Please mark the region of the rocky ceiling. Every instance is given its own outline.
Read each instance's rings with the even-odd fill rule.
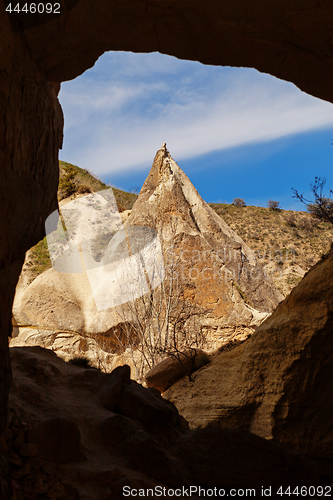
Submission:
[[[294,83],[302,90],[333,103],[333,3],[329,0],[277,0],[269,2],[256,0],[61,0],[61,15],[9,14],[5,11],[6,0],[0,4],[0,235],[0,432],[5,420],[6,403],[10,382],[10,367],[7,338],[11,331],[11,307],[17,281],[24,258],[25,251],[44,235],[44,220],[57,205],[58,151],[61,146],[63,125],[62,113],[57,97],[59,82],[74,78],[93,65],[97,58],[106,50],[156,51],[209,64],[253,67]]]
[[[197,60],[207,64],[254,67],[259,70],[293,82],[303,90],[318,97],[332,101],[333,93],[331,82],[333,75],[333,6],[329,0],[283,0],[268,2],[260,0],[100,0],[81,0],[73,3],[77,5],[55,20],[25,31],[25,36],[31,51],[47,74],[48,79],[58,82],[74,78],[93,64],[98,56],[107,50],[127,50],[137,52],[158,51],[185,59]]]

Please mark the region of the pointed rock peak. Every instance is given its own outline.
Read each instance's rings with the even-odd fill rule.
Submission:
[[[234,280],[254,307],[261,311],[271,311],[281,298],[273,283],[265,277],[261,264],[257,260],[254,253],[246,244],[217,214],[202,198],[187,176],[172,158],[164,143],[156,154],[149,174],[126,222],[126,226],[149,226],[158,230],[166,247],[173,247],[172,237],[182,242],[182,250],[189,257],[183,265],[192,268],[191,275],[198,274],[196,288],[198,297],[207,293],[211,304],[216,303],[216,315],[227,316],[231,322],[232,316],[231,311],[235,310],[234,317],[239,316],[235,296],[235,289],[229,284]],[[223,270],[224,275],[218,278],[214,275],[214,283],[206,279],[206,258],[201,257],[207,254],[216,267]],[[225,300],[220,299],[225,295]]]
[[[151,173],[155,171],[159,174],[158,182],[159,181],[165,180],[173,173],[171,167],[170,162],[172,158],[166,146],[166,143],[163,143],[161,148],[157,152],[155,156],[151,171]]]
[[[166,146],[166,143],[163,143],[161,148],[156,152],[154,160],[151,169],[147,178],[141,190],[140,194],[141,196],[149,193],[151,194],[160,184],[164,183],[170,179],[174,172],[174,169],[172,168],[172,164],[175,164]]]

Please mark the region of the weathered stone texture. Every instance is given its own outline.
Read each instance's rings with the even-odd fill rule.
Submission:
[[[39,347],[12,348],[13,384],[9,399],[10,417],[0,448],[9,460],[11,477],[19,487],[19,491],[29,499],[29,491],[44,498],[89,499],[121,498],[122,486],[127,485],[133,488],[152,488],[157,484],[172,487],[195,485],[208,488],[221,487],[242,487],[314,485],[320,484],[320,472],[314,464],[282,447],[245,431],[216,429],[192,432],[173,404],[162,398],[156,390],[144,388],[129,378],[129,367],[123,367],[110,374],[105,374],[93,369],[85,369],[63,361],[50,351]],[[105,407],[107,393],[113,397],[116,381],[122,382],[114,409]],[[67,490],[55,496],[54,491],[61,483]]]
[[[47,72],[49,79],[56,81],[71,79],[93,65],[98,56],[107,50],[128,50],[136,52],[158,51],[185,59],[197,60],[207,64],[254,67],[259,70],[293,82],[303,90],[324,99],[332,100],[331,81],[333,77],[331,31],[333,20],[333,6],[328,2],[319,2],[315,0],[287,0],[266,4],[260,0],[231,2],[227,0],[184,0],[176,2],[172,0],[133,0],[129,1],[89,0],[80,0],[70,12],[56,20],[26,31],[27,41],[40,64]]]

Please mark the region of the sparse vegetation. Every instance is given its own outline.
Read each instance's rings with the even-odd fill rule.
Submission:
[[[78,194],[88,194],[92,192],[90,187],[85,185],[81,185],[77,191]]]
[[[244,302],[253,307],[253,305],[239,285],[234,282],[233,281],[233,285],[239,293],[242,298],[243,298]]]
[[[223,219],[249,246],[265,267],[270,262],[278,263],[274,260],[286,249],[290,251],[282,255],[284,262],[294,266],[300,266],[305,272],[320,259],[321,255],[327,253],[333,238],[333,230],[332,225],[325,221],[313,218],[309,213],[284,210],[274,211],[268,208],[249,206],[240,209],[232,204],[221,204],[211,203],[210,205]],[[299,281],[288,282],[284,277],[287,289],[291,289]]]
[[[225,221],[250,247],[263,264],[267,264],[275,258],[277,252],[284,248],[293,249],[294,264],[298,264],[302,269],[307,270],[324,254],[328,251],[333,238],[333,230],[331,224],[322,218],[314,217],[311,208],[309,212],[294,212],[280,209],[276,210],[262,207],[254,207],[241,205],[242,209],[236,203],[230,204],[210,204]],[[108,188],[106,184],[94,177],[91,172],[65,162],[60,162],[59,199],[61,186],[71,192],[75,185],[75,194],[86,194]],[[26,265],[31,272],[30,281],[52,266],[47,246],[46,237],[34,247],[29,252]],[[119,211],[131,209],[138,195],[113,188]],[[110,239],[110,234],[103,232],[94,249],[97,260]],[[324,185],[317,182],[315,188],[318,192],[318,185]]]
[[[33,281],[37,276],[51,267],[51,261],[48,249],[46,237],[42,240],[29,251],[28,257],[27,264],[26,264],[29,269],[30,273],[30,280],[28,281]]]
[[[199,319],[207,313],[207,309],[199,305],[193,297],[193,285],[190,280],[186,281],[182,276],[182,251],[185,240],[179,243],[177,236],[178,216],[170,218],[168,226],[170,237],[167,242],[167,249],[162,250],[164,262],[163,278],[157,288],[149,293],[143,293],[141,297],[128,302],[123,306],[123,329],[121,335],[117,336],[118,343],[130,354],[136,373],[136,379],[142,380],[144,374],[167,356],[172,356],[182,365],[190,380],[192,370],[188,371],[183,362],[184,358],[192,359],[194,364],[196,348],[203,348],[206,342],[205,333],[201,326]],[[159,237],[162,247],[166,244],[162,235],[163,226],[159,231]],[[150,227],[157,227],[156,221],[151,220]],[[157,267],[154,271],[157,276],[162,270]],[[130,323],[125,322],[127,316],[133,318]]]
[[[274,211],[276,211],[280,209],[280,202],[279,202],[275,200],[270,200],[272,199],[268,200],[267,205],[268,208]]]
[[[59,200],[61,200],[70,196],[76,192],[77,190],[77,186],[74,180],[75,178],[75,172],[71,165],[67,164],[65,168],[65,170],[64,174],[60,176],[58,190],[58,194]]]
[[[244,207],[246,206],[246,204],[244,200],[245,199],[239,198],[234,198],[233,201],[233,203],[235,206]]]
[[[74,194],[87,194],[100,191],[111,187],[101,181],[88,170],[59,160],[60,176],[58,195],[58,199],[61,200]],[[130,210],[132,208],[137,197],[137,191],[139,188],[135,188],[136,192],[126,192],[114,187],[112,187],[117,204],[119,212],[126,210]]]
[[[297,199],[306,206],[308,211],[314,218],[327,221],[333,225],[333,199],[325,196],[323,193],[323,190],[326,183],[326,179],[319,177],[315,177],[315,182],[310,184],[311,190],[314,196],[314,200],[309,200],[305,198],[303,194],[299,194],[299,193],[296,189],[292,188],[293,193],[294,193],[293,197]],[[330,194],[333,195],[333,190],[329,190]]]
[[[292,227],[296,227],[296,217],[294,213],[292,212],[285,214],[284,219],[286,222],[288,226]]]

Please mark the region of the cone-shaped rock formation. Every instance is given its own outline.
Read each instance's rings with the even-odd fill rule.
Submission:
[[[245,243],[214,211],[201,197],[186,175],[172,158],[165,145],[157,152],[150,172],[133,207],[131,214],[125,225],[153,226],[160,235],[162,242],[165,264],[172,251],[176,254],[178,276],[192,286],[192,300],[208,309],[205,322],[208,329],[227,331],[228,328],[237,325],[247,326],[257,324],[264,317],[263,313],[272,312],[282,297],[271,280],[265,274],[264,269],[251,250]]]
[[[214,347],[234,334],[237,328],[253,328],[245,332],[250,333],[275,307],[282,298],[271,280],[265,276],[264,270],[251,250],[203,200],[188,178],[171,157],[164,144],[157,153],[150,172],[130,215],[121,231],[127,237],[119,238],[116,233],[105,250],[105,256],[112,251],[117,254],[118,248],[127,249],[126,239],[137,246],[132,248],[128,258],[115,259],[110,265],[121,268],[129,284],[133,281],[129,264],[133,253],[145,264],[141,277],[150,278],[142,289],[142,294],[147,294],[151,288],[159,290],[158,286],[161,282],[172,283],[172,301],[177,302],[180,298],[200,310],[200,325]],[[66,344],[71,333],[100,336],[104,343],[105,338],[112,337],[120,324],[131,322],[132,314],[119,313],[119,307],[111,307],[98,310],[94,298],[94,294],[86,273],[71,274],[59,272],[55,269],[50,269],[37,278],[23,293],[18,293],[14,306],[14,314],[17,325],[38,327],[42,330],[52,330],[52,342],[47,341],[47,345],[58,352],[62,344],[66,353],[69,347],[62,341],[55,340],[53,332],[66,332]],[[158,235],[163,273],[152,283],[152,266],[148,261],[152,259],[153,238],[148,245],[140,249],[130,234],[141,235],[150,231]],[[40,345],[40,340],[35,335],[40,332],[28,330],[28,336],[20,329],[23,345]],[[97,269],[106,284],[112,286],[113,274],[102,277],[106,265]],[[88,238],[89,228],[88,223],[83,238]],[[21,340],[15,340],[15,345],[21,345]]]

